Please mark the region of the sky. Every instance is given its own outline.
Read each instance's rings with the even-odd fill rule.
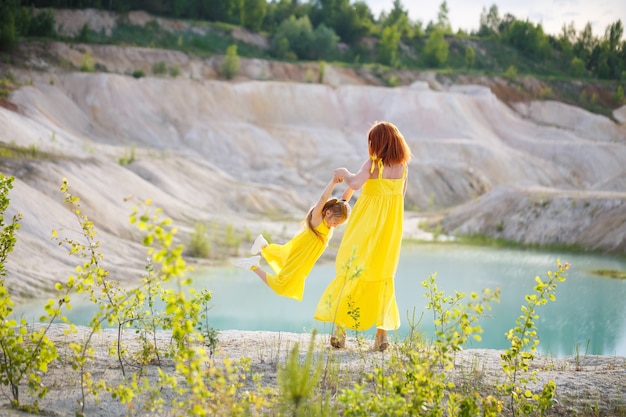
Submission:
[[[597,37],[604,37],[605,29],[620,18],[622,26],[626,28],[626,0],[476,0],[447,0],[450,22],[454,32],[460,29],[470,32],[478,29],[483,8],[487,10],[493,5],[497,6],[500,18],[509,13],[519,20],[528,20],[535,24],[542,23],[543,30],[547,34],[558,35],[563,25],[573,23],[577,32],[582,31],[587,23],[591,23],[593,35]],[[444,0],[401,0],[404,9],[408,10],[410,19],[414,21],[421,20],[425,26],[431,21],[436,22],[439,9]],[[393,7],[393,0],[365,0],[376,18],[383,11],[389,12]]]

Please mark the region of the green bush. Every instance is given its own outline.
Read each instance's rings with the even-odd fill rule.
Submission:
[[[517,69],[514,65],[510,65],[507,69],[505,73],[504,72],[503,77],[510,81],[515,81],[517,78]]]
[[[188,250],[190,256],[201,258],[209,258],[211,255],[211,243],[208,237],[207,231],[208,229],[206,225],[202,223],[195,223],[194,230],[191,235]]]
[[[90,52],[86,51],[82,56],[82,62],[80,68],[81,72],[94,72],[95,67],[93,58]]]
[[[164,61],[160,61],[152,65],[152,73],[156,75],[166,74],[168,70],[167,65]]]
[[[180,75],[181,71],[181,69],[179,65],[177,63],[169,68],[169,75],[174,78]]]
[[[226,51],[226,55],[222,64],[221,69],[221,75],[228,79],[232,79],[239,73],[240,65],[240,60],[237,54],[237,45],[230,45]]]
[[[616,92],[613,94],[612,98],[614,103],[618,105],[620,105],[625,102],[624,101],[624,90],[623,88],[620,84],[617,88]]]

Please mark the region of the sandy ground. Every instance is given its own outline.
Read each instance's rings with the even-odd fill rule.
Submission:
[[[623,416],[626,411],[626,358],[606,356],[579,356],[559,359],[547,357],[537,357],[531,366],[538,374],[537,387],[550,380],[554,380],[557,387],[557,401],[554,411],[556,416],[569,414]],[[213,355],[218,363],[225,358],[234,359],[248,358],[251,374],[259,375],[262,386],[276,386],[277,367],[284,362],[286,355],[296,343],[301,344],[300,353],[302,357],[311,339],[311,334],[231,330],[220,332],[218,348]],[[49,332],[50,337],[60,346],[60,359],[52,364],[43,381],[50,386],[50,391],[40,403],[42,414],[53,416],[75,416],[81,396],[78,384],[78,374],[66,363],[66,351],[63,347],[71,340],[79,340],[87,334],[87,328],[79,328],[79,333],[70,337],[64,334],[62,325],[55,325]],[[372,341],[348,337],[347,349],[333,350],[328,348],[328,335],[318,335],[315,349],[325,360],[330,353],[343,372],[356,374],[369,371],[376,366],[385,366],[392,353],[399,345],[393,341],[388,351],[383,354],[371,351]],[[457,381],[472,378],[474,383],[495,384],[501,381],[503,376],[499,360],[500,351],[494,350],[472,350],[463,350],[457,354],[455,368],[450,373],[450,378]],[[112,329],[106,329],[94,336],[92,345],[95,349],[95,360],[90,368],[95,380],[103,379],[109,383],[120,380],[121,369],[116,359],[106,353],[118,334]],[[113,417],[127,415],[127,409],[106,393],[101,393],[99,403],[89,396],[85,405],[85,416]],[[0,407],[0,417],[21,417],[35,415],[14,410],[9,407],[7,387],[2,387],[3,398]],[[130,331],[123,336],[124,344],[131,350],[138,349],[141,344],[134,332]],[[157,334],[158,343],[164,347],[170,342],[170,334],[162,331]],[[164,358],[161,367],[168,372],[173,372],[173,363]],[[147,366],[147,375],[156,375],[156,366]],[[20,399],[24,403],[29,403],[24,387]],[[131,365],[127,365],[126,372],[138,372]],[[171,394],[163,393],[164,400],[171,400]],[[173,414],[165,412],[153,415],[165,416]],[[253,389],[252,385],[245,388]]]

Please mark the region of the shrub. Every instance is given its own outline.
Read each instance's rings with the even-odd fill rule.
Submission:
[[[157,75],[166,74],[167,72],[167,65],[164,61],[160,61],[154,64],[153,63],[152,70],[153,74]]]
[[[326,62],[324,61],[320,61],[319,66],[319,72],[318,79],[318,83],[323,84],[324,82],[325,73],[326,67]]]
[[[169,68],[169,75],[174,78],[180,75],[181,71],[180,65],[176,64]]]
[[[510,65],[507,69],[503,75],[504,78],[512,82],[513,80],[514,82],[517,78],[517,69],[514,65]]]
[[[90,52],[89,53],[88,51],[83,54],[82,58],[82,62],[80,67],[80,71],[85,72],[94,72],[94,67],[95,69],[93,57]]]
[[[240,60],[237,54],[237,45],[229,45],[226,50],[226,55],[222,64],[221,71],[222,76],[229,80],[234,78],[239,72],[240,66]]]
[[[525,297],[527,305],[521,307],[522,313],[516,320],[516,326],[506,333],[506,337],[511,346],[501,354],[501,363],[506,376],[505,382],[499,385],[498,389],[510,398],[510,405],[513,415],[544,415],[547,408],[551,406],[556,392],[556,387],[553,381],[548,381],[543,387],[541,394],[532,393],[527,384],[536,382],[536,370],[530,371],[530,366],[539,344],[539,338],[536,330],[535,321],[540,317],[535,313],[538,307],[545,304],[549,301],[555,301],[557,284],[565,280],[564,276],[569,266],[558,261],[556,271],[547,273],[547,280],[542,280],[538,275],[535,279],[536,285],[534,289],[535,293]]]
[[[571,61],[570,66],[570,72],[572,76],[577,77],[582,77],[585,73],[585,64],[583,60],[577,57],[573,57]]]
[[[209,258],[211,255],[211,244],[208,237],[207,232],[207,225],[200,223],[195,223],[194,230],[191,235],[189,244],[188,249],[189,254],[194,257],[203,258]]]
[[[46,315],[45,320],[48,324],[35,330],[29,326],[26,320],[22,318],[18,321],[13,317],[12,308],[14,304],[5,285],[3,278],[6,274],[5,266],[8,254],[13,251],[16,241],[15,233],[20,227],[19,221],[22,214],[15,214],[9,223],[5,223],[4,215],[9,206],[8,192],[13,188],[14,178],[0,174],[0,355],[0,384],[10,387],[12,405],[17,408],[35,412],[39,411],[38,399],[44,398],[48,391],[47,387],[42,384],[42,374],[46,372],[50,363],[58,357],[57,348],[46,335],[50,326],[60,315],[61,308],[68,299],[67,294],[56,302],[51,299],[45,306]],[[36,398],[32,405],[24,405],[20,399],[20,385],[27,380],[30,393]]]
[[[613,94],[612,98],[615,104],[620,105],[624,102],[624,90],[622,86],[620,84],[617,88],[616,92]]]

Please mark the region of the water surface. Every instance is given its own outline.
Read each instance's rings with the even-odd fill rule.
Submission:
[[[520,314],[525,295],[533,292],[536,275],[544,278],[547,271],[556,269],[557,259],[570,264],[565,282],[558,284],[557,301],[538,307],[537,313],[540,317],[536,322],[540,339],[539,352],[559,357],[576,354],[597,354],[626,356],[626,281],[596,276],[588,272],[594,269],[626,270],[626,259],[605,256],[453,245],[419,244],[404,244],[396,277],[396,294],[402,320],[400,330],[391,333],[391,337],[402,338],[410,328],[407,317],[423,315],[419,328],[429,338],[433,333],[433,313],[425,308],[427,301],[422,283],[433,273],[437,274],[436,285],[449,296],[456,291],[481,293],[485,288],[501,290],[501,302],[493,305],[489,316],[479,322],[484,331],[481,342],[470,341],[466,348],[490,348],[503,349],[509,346],[503,334],[515,325],[515,321]],[[302,302],[275,295],[254,273],[232,266],[208,268],[191,272],[195,288],[205,288],[213,292],[209,317],[213,327],[219,330],[227,329],[308,332],[315,328],[323,332],[330,332],[330,325],[313,320],[314,309],[324,289],[334,276],[335,265],[327,262],[317,264],[307,280],[305,294]],[[72,302],[74,308],[68,316],[75,324],[87,324],[93,313],[94,307],[73,297]],[[16,307],[17,312],[33,319],[41,314],[34,305]],[[369,329],[365,334],[373,335],[374,329]]]
[[[556,301],[537,308],[537,313],[540,317],[536,322],[541,343],[538,350],[558,357],[573,354],[600,354],[626,356],[626,281],[596,276],[588,271],[595,269],[626,270],[626,259],[594,255],[549,253],[524,250],[451,245],[404,244],[396,278],[396,295],[403,323],[395,335],[399,337],[405,336],[409,329],[407,317],[424,315],[419,328],[429,337],[433,334],[433,314],[425,308],[427,301],[422,283],[430,274],[437,273],[437,286],[449,296],[456,291],[481,293],[486,288],[501,290],[501,302],[492,306],[491,317],[482,319],[480,323],[484,331],[481,342],[472,341],[466,347],[503,349],[509,346],[504,336],[506,331],[515,326],[515,320],[522,314],[521,307],[525,303],[524,296],[533,292],[536,275],[546,279],[546,271],[555,270],[557,260],[570,263],[565,282],[558,284]],[[275,295],[255,274],[233,267],[214,268],[194,272],[195,286],[213,291],[211,318],[215,327],[219,329],[290,331],[309,331],[314,328],[327,332],[330,326],[314,320],[312,315],[320,296],[334,275],[335,264],[325,263],[316,266],[307,280],[305,294],[302,303]],[[366,334],[373,334],[374,329],[370,329]]]

